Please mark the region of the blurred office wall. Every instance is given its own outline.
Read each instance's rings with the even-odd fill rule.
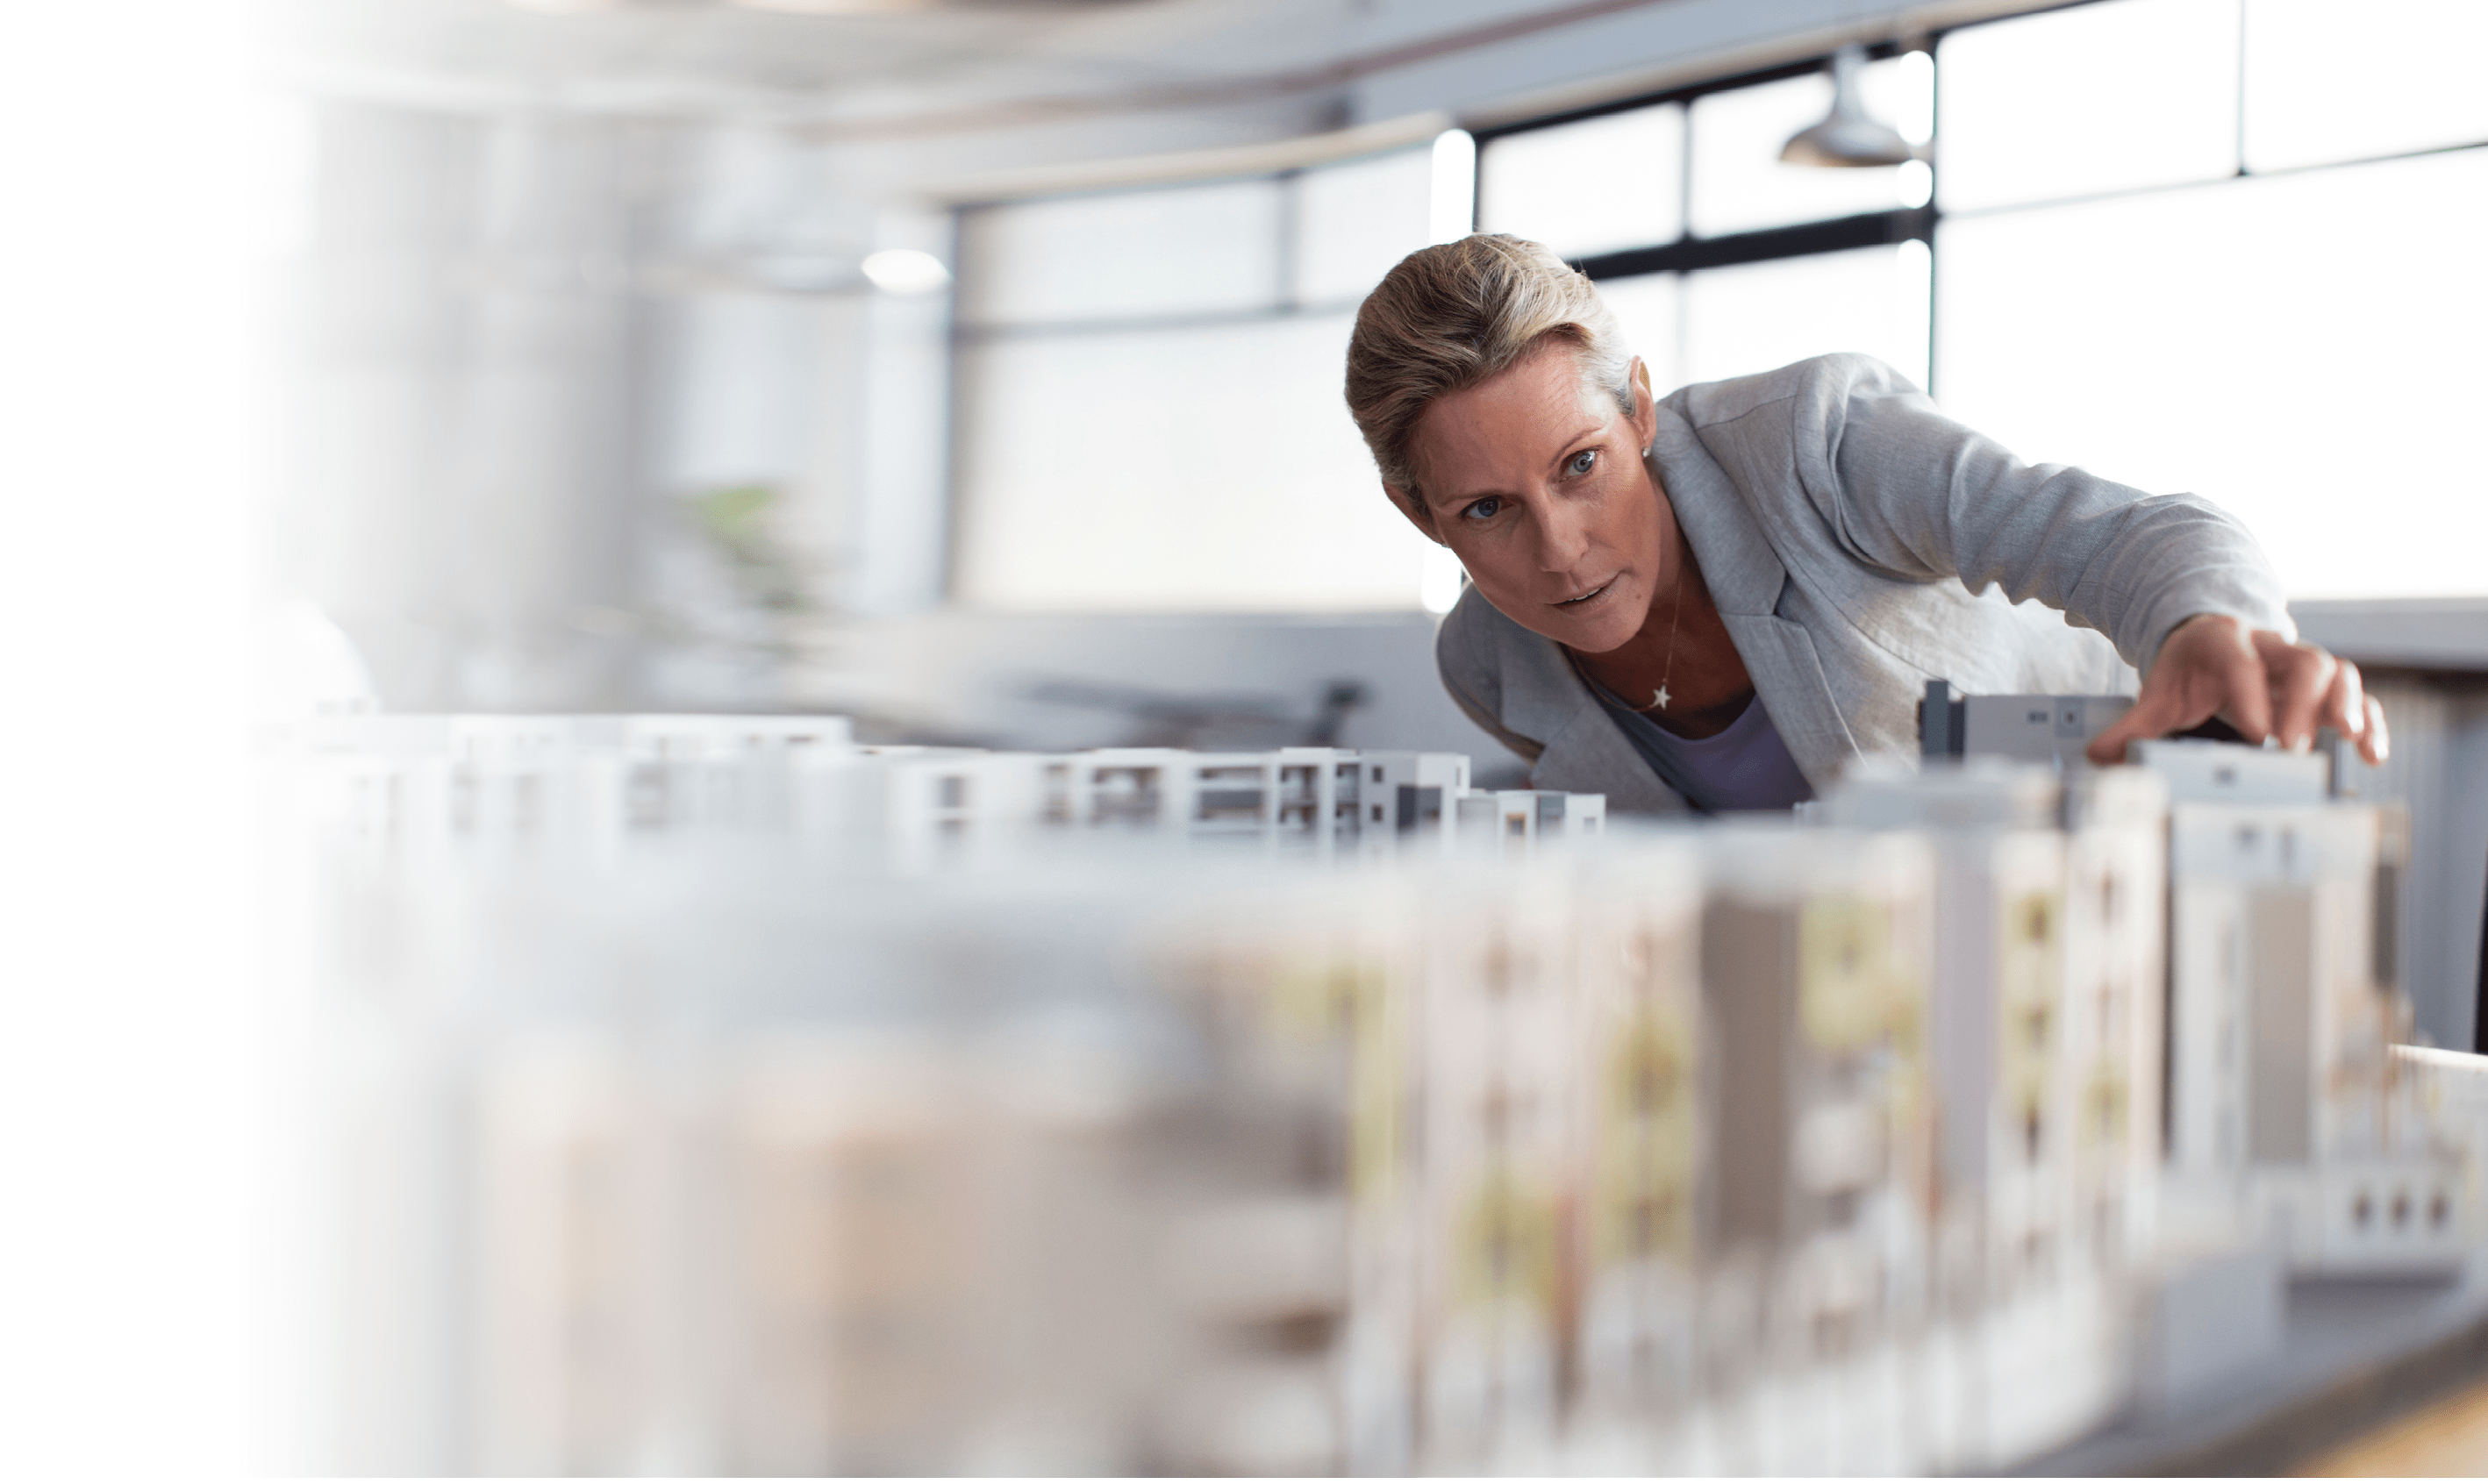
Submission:
[[[721,4],[519,6],[493,0],[353,0],[273,7],[269,54],[300,144],[303,231],[269,280],[280,417],[263,583],[271,603],[309,603],[343,630],[388,708],[782,707],[844,689],[877,654],[876,623],[950,604],[1058,613],[1065,667],[1094,666],[1120,640],[1067,622],[1077,613],[1411,614],[1457,575],[1382,504],[1334,386],[1349,309],[1443,208],[1428,145],[1456,112],[1529,116],[1594,93],[1802,55],[1869,21],[1832,3],[1572,6],[1479,0],[1451,5],[1308,0],[1243,8],[1185,0],[818,14]],[[860,266],[888,248],[920,249],[961,274],[955,292],[884,293]],[[1746,293],[1701,298],[1686,322],[1727,324],[1774,294],[1751,274]],[[1816,80],[1796,78],[1771,116],[1818,106]],[[1239,202],[1256,226],[1185,214],[1205,201]],[[1464,723],[1397,742],[1479,746]],[[1089,300],[1109,281],[1150,303]],[[1880,340],[1906,360],[1907,328]]]

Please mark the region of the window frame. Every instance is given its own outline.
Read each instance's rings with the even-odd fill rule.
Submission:
[[[1928,394],[1937,394],[1944,371],[1939,359],[1943,262],[1941,70],[1945,41],[1958,34],[2111,1],[2055,0],[1861,45],[1870,63],[1923,49],[1937,72],[1934,124],[1926,158],[1932,181],[1928,205],[1857,213],[1756,230],[1706,236],[1695,233],[1692,201],[1696,127],[1691,105],[1701,98],[1825,71],[1832,59],[1829,51],[1503,123],[1466,126],[1477,147],[1471,169],[1470,231],[1478,230],[1486,157],[1496,141],[1669,103],[1684,108],[1678,238],[1566,259],[1594,282],[1728,267],[1915,241],[1926,244],[1929,278],[1925,356]],[[1196,186],[1235,180],[1271,180],[1279,185],[1277,294],[1267,308],[1005,324],[975,324],[954,315],[950,326],[950,471],[945,516],[945,596],[957,595],[963,518],[973,518],[962,490],[970,410],[964,402],[967,353],[993,339],[1233,324],[1353,311],[1354,303],[1307,301],[1297,293],[1301,178],[1312,171],[1425,147],[1405,144],[1315,164],[1136,184],[957,203],[952,209],[953,241],[964,241],[969,214],[1046,200]],[[2147,183],[2082,197],[2098,201],[2173,188],[2202,188],[2232,180],[2355,168],[2402,158],[2488,148],[2488,138],[2260,171],[2248,168],[2248,0],[2237,0],[2239,36],[2233,56],[2238,107],[2231,174],[2174,186]],[[1964,220],[2063,206],[2063,200],[2042,199],[1962,210]]]

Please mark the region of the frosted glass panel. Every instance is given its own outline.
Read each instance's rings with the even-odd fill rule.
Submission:
[[[1278,292],[1281,206],[1277,181],[1258,180],[1202,186],[1035,202],[971,211],[962,220],[963,316],[976,323],[1026,322],[1242,309],[1271,304]]]
[[[2145,490],[2199,491],[2246,518],[2297,596],[2480,595],[2488,591],[2488,469],[2468,436],[2488,398],[2488,296],[2477,281],[2477,245],[2488,234],[2488,154],[2473,152],[1951,222],[1943,230],[1939,360],[1946,408],[2034,460],[2071,462]]]
[[[1429,184],[1429,150],[1418,149],[1307,172],[1298,178],[1296,298],[1310,305],[1361,298],[1404,256],[1427,244]]]
[[[1778,155],[1792,135],[1825,119],[1833,90],[1826,72],[1700,97],[1692,103],[1692,224],[1697,235],[1713,236],[1894,209],[1902,204],[1896,168],[1825,168],[1782,163]],[[1895,58],[1870,64],[1861,70],[1861,93],[1870,112],[1887,124],[1902,125],[1911,111],[1903,105],[1914,72]]]
[[[1482,229],[1539,240],[1568,258],[1676,240],[1682,232],[1683,114],[1681,105],[1667,104],[1495,139],[1486,146],[1482,168]]]
[[[2248,168],[2270,170],[2488,140],[2488,86],[2479,75],[2488,50],[2488,5],[2476,0],[2364,0],[2351,9],[2334,0],[2248,0],[2246,30],[2246,143]]]
[[[2238,0],[2110,0],[2019,19],[1970,27],[1946,37],[1939,51],[1939,204],[1951,211],[2229,176],[2237,167]]]
[[[969,602],[1006,609],[1209,611],[1416,608],[1427,545],[1385,499],[1370,458],[1340,400],[1340,376],[1351,322],[1339,315],[1203,328],[1003,340],[973,350],[965,366],[971,450],[962,472],[961,592]]]
[[[1675,273],[1660,273],[1601,281],[1597,291],[1616,318],[1626,344],[1648,365],[1654,388],[1661,396],[1679,384],[1682,276]]]
[[[1706,381],[1770,370],[1806,357],[1835,351],[1858,351],[1880,358],[1921,386],[1925,384],[1927,343],[1927,251],[1922,243],[1904,243],[1707,270],[1685,275],[1682,379]]]

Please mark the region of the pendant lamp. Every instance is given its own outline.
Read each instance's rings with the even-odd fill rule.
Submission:
[[[1832,57],[1834,95],[1828,118],[1792,136],[1779,155],[1782,162],[1812,166],[1855,168],[1895,166],[1915,157],[1915,152],[1897,130],[1868,115],[1860,96],[1857,76],[1866,60],[1862,46],[1852,43],[1841,46]]]

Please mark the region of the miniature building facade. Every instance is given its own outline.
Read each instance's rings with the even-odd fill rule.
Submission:
[[[308,1045],[352,1051],[353,1118],[307,1117],[366,1183],[335,1189],[341,1281],[472,1323],[341,1326],[321,1374],[389,1425],[353,1464],[531,1471],[1996,1471],[2068,1440],[2138,1396],[2164,1399],[2225,1364],[2188,1336],[2268,1336],[2282,1269],[2344,1276],[2441,1274],[2478,1242],[2476,1068],[2409,1049],[2390,952],[2404,825],[2395,813],[2332,800],[2300,759],[2188,743],[2147,768],[1949,763],[1852,780],[1798,828],[1739,823],[1610,833],[1597,797],[1470,789],[1464,758],[1360,751],[1003,753],[852,746],[834,727],[355,717],[291,753],[276,797],[311,846],[289,881],[305,895]]]

